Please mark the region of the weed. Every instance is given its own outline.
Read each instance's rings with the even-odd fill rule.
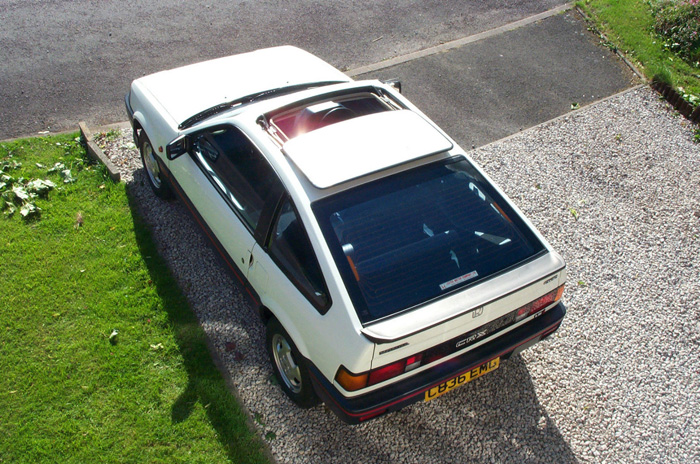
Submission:
[[[649,5],[654,21],[654,31],[663,39],[665,48],[673,52],[693,65],[700,60],[700,2],[696,0],[650,0]]]
[[[600,42],[601,45],[609,49],[613,53],[617,52],[618,49],[616,45],[608,39],[602,38]]]
[[[111,129],[104,133],[104,139],[109,141],[114,140],[120,137],[121,135],[119,131],[115,129]]]
[[[699,103],[700,105],[700,97],[697,96],[686,92],[684,88],[685,87],[678,87],[678,92],[682,98],[694,107],[698,106]]]
[[[592,20],[592,28],[603,34],[620,50],[629,50],[628,57],[635,62],[639,70],[650,80],[655,78],[676,88],[682,86],[688,95],[700,95],[699,57],[693,61],[678,58],[682,52],[674,47],[665,46],[666,39],[661,39],[655,31],[656,17],[652,12],[651,1],[656,5],[667,4],[668,0],[583,0],[576,3]],[[700,7],[700,1],[676,0],[672,3],[681,4],[692,3],[696,12]],[[700,22],[699,17],[696,13],[695,19],[691,18],[687,22]]]
[[[254,421],[260,425],[264,427],[265,426],[265,422],[263,421],[263,417],[261,413],[255,412],[254,415]]]

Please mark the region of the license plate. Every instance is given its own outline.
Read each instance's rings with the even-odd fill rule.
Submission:
[[[451,379],[425,392],[425,401],[431,400],[443,394],[475,379],[498,368],[500,364],[500,358],[495,358],[461,375]]]

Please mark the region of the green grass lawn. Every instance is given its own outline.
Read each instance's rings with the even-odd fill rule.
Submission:
[[[664,47],[664,41],[653,32],[653,19],[650,6],[647,0],[584,0],[577,3],[593,20],[597,28],[606,35],[612,44],[638,65],[639,69],[647,78],[652,79],[658,76],[676,87],[681,87],[689,94],[700,96],[700,68],[686,62]]]
[[[84,150],[73,134],[0,143],[0,164],[5,166],[0,187],[4,209],[0,216],[0,253],[3,268],[0,277],[0,463],[189,462],[267,462],[259,439],[249,431],[245,418],[208,352],[203,331],[154,246],[147,229],[130,205],[124,184],[112,184],[101,167],[88,164]],[[14,198],[13,188],[36,178],[51,180],[57,187],[33,202],[41,209],[40,216],[22,217],[19,205],[11,216],[6,201]],[[65,183],[59,170],[70,169],[75,182]],[[46,172],[59,161],[65,165],[55,173]]]

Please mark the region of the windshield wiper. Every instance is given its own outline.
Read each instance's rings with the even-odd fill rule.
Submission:
[[[345,81],[324,81],[318,82],[299,84],[263,91],[252,94],[227,102],[219,104],[204,110],[192,116],[179,124],[178,129],[183,130],[193,126],[199,122],[215,115],[223,112],[234,107],[290,93],[333,84],[343,83]]]

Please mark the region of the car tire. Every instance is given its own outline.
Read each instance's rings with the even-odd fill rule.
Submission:
[[[154,151],[150,141],[146,134],[142,131],[140,138],[140,152],[143,165],[146,171],[146,176],[151,187],[155,194],[162,199],[169,199],[173,197],[172,191],[167,181],[164,177],[161,171],[161,166],[157,156]]]
[[[276,379],[287,396],[301,408],[310,408],[319,403],[319,399],[314,391],[305,359],[300,353],[286,331],[274,316],[267,322],[266,344]]]

